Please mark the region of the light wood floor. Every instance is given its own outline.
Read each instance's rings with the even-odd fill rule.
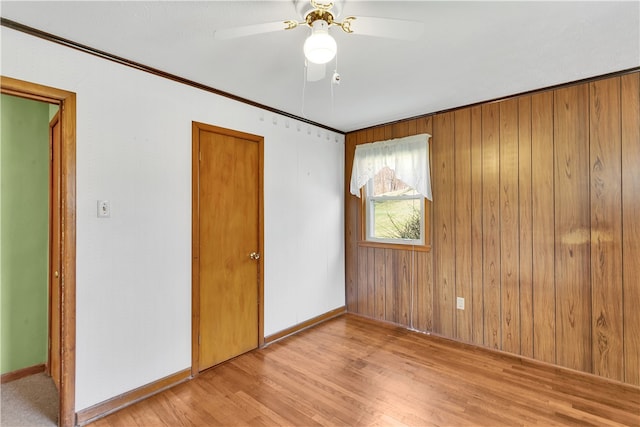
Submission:
[[[576,373],[547,366],[421,334],[351,315],[345,315],[258,350],[254,351],[211,369],[192,380],[95,422],[94,427],[126,426],[235,425],[285,425],[308,426],[319,425],[448,426],[471,425],[497,426],[534,425],[608,426],[617,425],[640,426],[640,389],[613,383]]]

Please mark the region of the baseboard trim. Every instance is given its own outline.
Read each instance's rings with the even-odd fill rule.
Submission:
[[[346,306],[342,306],[321,315],[315,317],[273,334],[266,337],[265,336],[264,345],[270,344],[276,341],[299,332],[303,330],[319,324],[331,319],[342,315],[346,313]]]
[[[80,411],[76,413],[76,425],[82,426],[133,404],[188,380],[191,378],[191,369],[188,368],[153,382],[130,391]]]
[[[44,364],[38,364],[2,374],[1,377],[0,384],[2,384],[17,380],[28,376],[43,372],[45,372],[45,368],[46,368]]]

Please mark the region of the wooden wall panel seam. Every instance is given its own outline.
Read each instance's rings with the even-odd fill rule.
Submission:
[[[553,208],[552,212],[556,212],[556,196],[555,173],[557,160],[555,156],[555,150],[556,142],[553,136],[553,132],[555,129],[555,107],[553,103],[551,116],[552,120],[552,139],[553,165],[552,170],[554,174],[552,187],[553,189],[553,194],[552,198],[553,202]],[[557,298],[554,297],[554,308],[553,312],[554,322],[554,334],[556,334],[558,322],[557,315]],[[555,258],[556,252],[554,243],[554,252],[553,250],[554,268],[553,281],[554,291],[557,287],[556,278],[557,266],[555,262]],[[554,351],[554,358],[553,363],[557,363],[557,343],[556,341],[553,347]],[[556,231],[554,225],[553,232],[553,242],[555,243],[557,239]],[[555,90],[551,93],[555,94]]]
[[[457,205],[457,197],[452,198],[453,213],[452,218],[453,220],[451,233],[453,245],[453,257],[454,261],[453,276],[453,299],[457,301],[458,288],[457,271],[456,265],[458,249],[456,244],[457,229],[456,214],[458,206]],[[457,193],[455,190],[457,186],[457,173],[458,171],[456,167],[456,124],[455,113],[451,113],[452,123],[452,132],[453,160],[452,169],[454,194]],[[457,302],[456,303],[452,311],[453,317],[452,326],[453,336],[458,337],[458,330],[457,326],[458,318]]]
[[[640,273],[636,263],[640,257],[640,220],[637,215],[640,210],[640,202],[637,195],[640,194],[640,171],[638,167],[640,163],[640,74],[632,75],[621,77],[622,151],[622,176],[623,250],[622,254],[623,258],[623,312],[624,320],[623,327],[624,335],[623,345],[625,373],[624,381],[631,384],[640,385],[640,313],[635,306],[640,299]]]
[[[519,178],[519,214],[520,226],[519,245],[520,267],[520,317],[521,355],[533,358],[534,351],[533,346],[533,327],[534,323],[532,278],[533,274],[533,247],[532,196],[533,192],[532,183],[532,142],[531,129],[532,121],[531,96],[519,99],[518,124],[519,154],[518,162]],[[530,315],[525,317],[524,313]]]
[[[477,303],[474,298],[475,316],[474,321],[480,321],[480,324],[475,324],[474,331],[474,342],[479,345],[486,345],[484,338],[485,334],[484,286],[485,286],[483,271],[484,267],[484,246],[482,236],[484,236],[484,212],[482,208],[484,201],[484,190],[482,182],[482,178],[484,173],[484,166],[482,161],[483,143],[482,138],[483,132],[482,107],[479,106],[472,109],[472,128],[473,126],[473,112],[476,112],[476,124],[478,128],[475,140],[475,145],[479,145],[478,149],[479,153],[475,156],[477,164],[479,167],[477,185],[479,192],[479,199],[476,206],[480,211],[477,218],[480,233],[477,239],[475,239],[475,248],[479,254],[479,269],[475,272],[480,285],[477,290],[474,284],[474,295],[479,296],[481,304]]]

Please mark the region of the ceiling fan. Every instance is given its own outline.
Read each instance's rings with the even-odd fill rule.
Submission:
[[[306,25],[312,31],[305,41],[303,48],[306,60],[307,74],[307,81],[316,81],[324,78],[326,71],[326,64],[336,56],[337,46],[335,39],[329,34],[330,27],[340,27],[345,33],[398,39],[403,40],[413,40],[419,37],[423,30],[424,24],[420,22],[385,18],[348,16],[338,21],[345,0],[337,0],[325,2],[318,0],[293,0],[296,11],[302,17],[302,21],[294,20],[288,20],[257,24],[216,30],[213,38],[220,40],[230,39],[284,30],[292,30]]]

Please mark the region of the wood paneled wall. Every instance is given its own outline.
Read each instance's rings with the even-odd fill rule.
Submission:
[[[431,165],[433,193],[430,252],[369,247],[359,243],[360,201],[346,192],[346,281],[347,311],[467,342],[489,347],[640,386],[640,72],[618,76],[349,133],[346,138],[346,179],[348,184],[356,144],[425,133],[431,134]],[[465,297],[465,310],[456,310],[456,297]]]

